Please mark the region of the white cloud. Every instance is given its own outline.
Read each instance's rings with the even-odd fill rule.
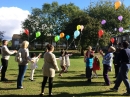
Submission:
[[[0,31],[5,31],[6,33],[4,35],[4,39],[11,40],[12,39],[12,35],[15,34],[19,34],[21,30],[21,25],[23,20],[24,21],[28,16],[30,14],[29,11],[20,9],[21,8],[15,7],[0,7]]]

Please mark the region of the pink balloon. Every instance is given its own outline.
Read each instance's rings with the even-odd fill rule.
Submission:
[[[101,23],[103,26],[106,22],[106,20],[102,20]]]
[[[120,27],[119,30],[119,32],[122,32],[123,31],[123,27]]]
[[[84,27],[85,26],[81,25],[81,31],[83,31]]]
[[[123,17],[124,16],[118,16],[118,20],[121,21],[122,21]]]

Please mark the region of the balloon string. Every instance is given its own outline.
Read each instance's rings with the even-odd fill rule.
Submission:
[[[95,50],[96,51],[99,44],[99,37],[96,45]]]
[[[37,38],[35,38],[30,42],[32,42]]]
[[[80,44],[82,34],[82,32],[81,32],[79,41],[78,42],[78,47]]]
[[[73,42],[74,41],[74,37],[71,43],[70,43],[66,50],[68,50],[68,49]]]

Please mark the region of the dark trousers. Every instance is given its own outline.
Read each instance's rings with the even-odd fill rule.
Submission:
[[[118,75],[120,66],[118,64],[116,65],[114,64],[115,73],[115,77],[119,76]]]
[[[88,67],[86,67],[86,78],[91,79],[92,73],[92,68]]]
[[[5,78],[6,71],[8,66],[8,60],[1,58],[1,62],[3,67],[2,66],[1,75],[1,80],[4,80]]]
[[[104,80],[106,85],[110,85],[110,81],[108,75],[109,70],[110,72],[111,67],[108,65],[104,64],[103,67],[103,74]]]
[[[48,78],[47,76],[44,76],[43,79],[41,92],[44,93],[44,89],[47,82]],[[53,82],[53,77],[49,77],[49,94],[53,93],[52,92]]]
[[[130,68],[130,64],[122,64],[118,75],[116,81],[114,88],[118,90],[119,87],[122,81],[123,81],[126,87],[127,91],[127,93],[130,93],[130,84],[128,78],[128,72]]]

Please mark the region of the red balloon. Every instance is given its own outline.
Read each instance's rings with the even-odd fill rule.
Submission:
[[[113,44],[115,40],[116,39],[112,38],[110,40]]]
[[[103,30],[99,30],[98,32],[98,36],[99,38],[104,34]]]
[[[29,31],[30,30],[26,29],[23,31],[28,35],[29,35]]]

